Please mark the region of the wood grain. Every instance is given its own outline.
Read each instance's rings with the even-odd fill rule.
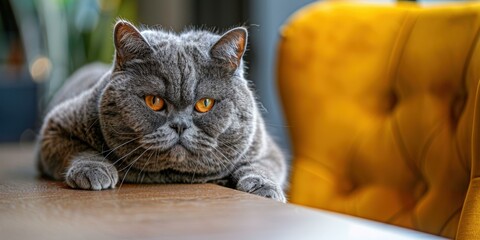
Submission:
[[[64,183],[50,181],[39,178],[35,168],[32,144],[12,144],[0,146],[0,239],[7,239],[232,239],[314,239],[327,238],[344,239],[361,238],[366,233],[386,239],[404,239],[431,236],[408,230],[342,215],[281,203],[211,184],[191,185],[164,185],[150,184],[138,185],[124,184],[118,189],[99,191],[70,190]]]

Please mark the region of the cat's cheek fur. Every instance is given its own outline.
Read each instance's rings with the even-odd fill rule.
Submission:
[[[127,133],[131,134],[134,133],[144,135],[150,134],[166,123],[166,117],[164,112],[155,112],[147,107],[143,99],[142,99],[128,91],[119,91],[112,87],[104,92],[101,98],[102,99],[100,112],[102,117],[102,128],[110,132],[110,140],[120,133]],[[122,120],[124,126],[130,128],[127,130],[119,131],[114,128],[120,124],[119,120]]]
[[[212,136],[217,137],[221,134],[225,132],[232,123],[233,109],[233,104],[230,102],[224,101],[215,105],[213,111],[201,114],[196,114],[198,115],[194,120],[194,124],[198,126],[199,129],[201,129],[209,135]]]

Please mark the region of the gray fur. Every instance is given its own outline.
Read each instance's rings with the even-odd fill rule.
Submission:
[[[114,35],[116,51],[115,60],[111,68],[97,64],[85,66],[72,76],[54,99],[42,127],[39,140],[39,165],[43,173],[58,180],[63,180],[72,188],[99,190],[115,187],[119,182],[142,183],[217,183],[243,191],[285,202],[282,187],[286,177],[286,168],[283,155],[266,131],[252,92],[244,78],[242,58],[247,40],[247,31],[243,28],[236,28],[221,36],[205,31],[188,31],[178,35],[158,30],[145,30],[141,33],[126,21],[119,21],[115,28]],[[166,109],[156,112],[145,106],[144,95],[158,95],[165,99]],[[215,99],[215,106],[207,114],[194,111],[194,103],[205,96]],[[184,132],[175,130],[181,125]]]

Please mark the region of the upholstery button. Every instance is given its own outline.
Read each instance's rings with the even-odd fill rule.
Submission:
[[[386,112],[392,112],[394,110],[398,103],[398,96],[395,91],[392,90],[387,93],[386,100]]]
[[[423,180],[421,180],[414,186],[413,191],[413,195],[415,200],[417,201],[423,197],[426,193],[428,190],[427,183]]]

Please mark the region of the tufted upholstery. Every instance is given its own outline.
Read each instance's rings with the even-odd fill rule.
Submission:
[[[479,148],[480,100],[477,92],[480,75],[480,45],[478,39],[480,24],[480,3],[475,3],[422,7],[408,4],[392,5],[368,5],[340,3],[314,3],[297,12],[282,29],[278,57],[278,76],[280,92],[292,140],[294,154],[290,198],[292,202],[376,220],[448,237],[455,237],[458,228],[458,238],[480,239],[480,157]]]

